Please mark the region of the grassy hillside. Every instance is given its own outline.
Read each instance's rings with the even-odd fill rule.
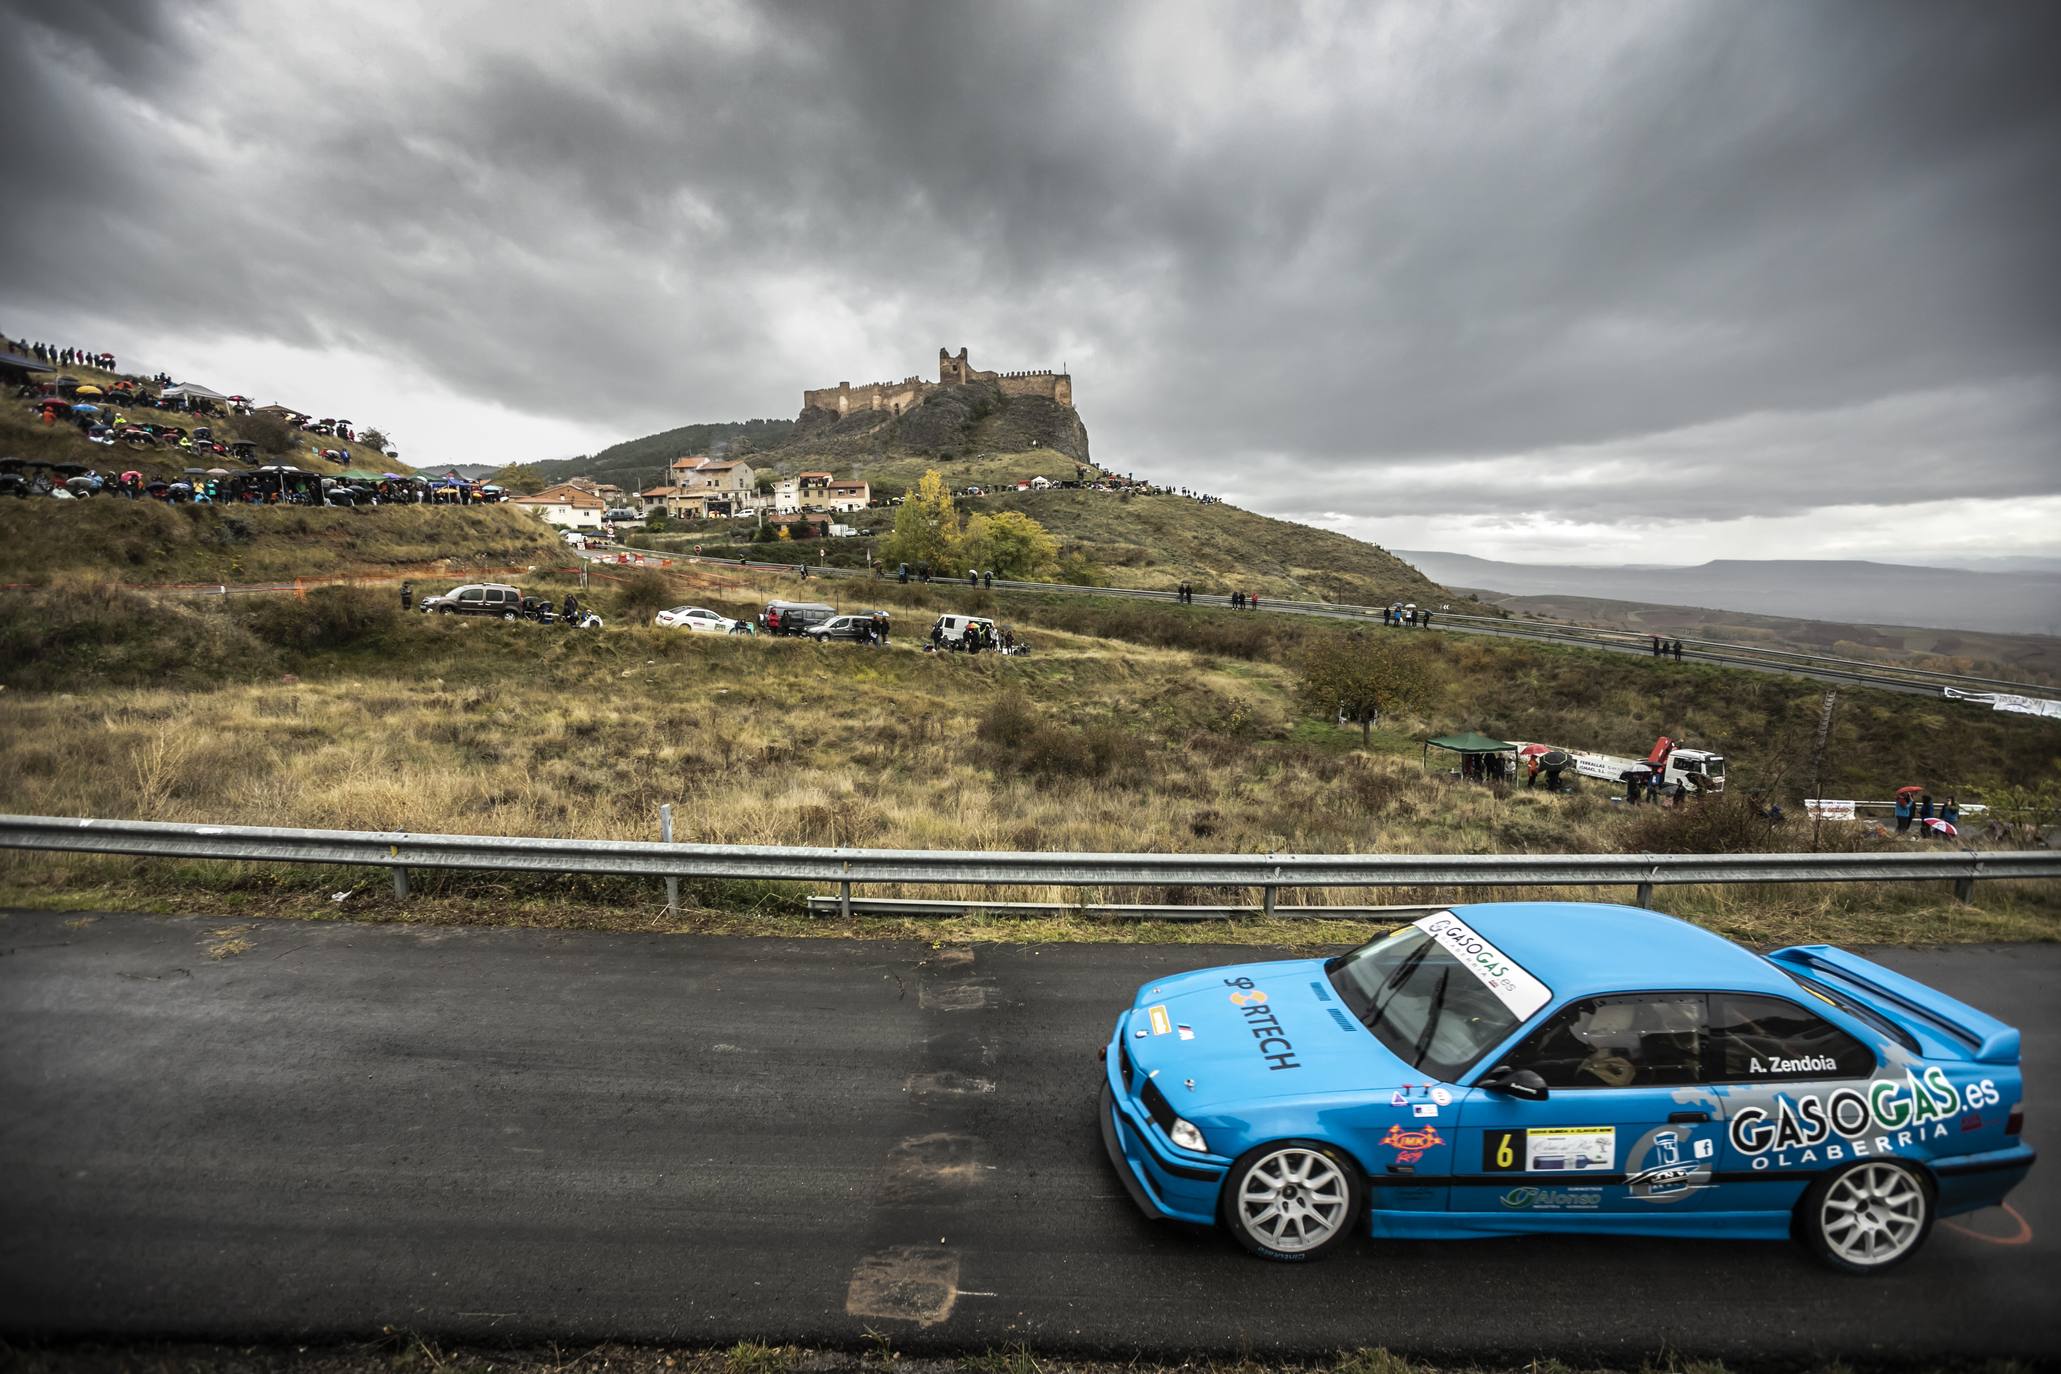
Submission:
[[[93,444],[71,423],[43,424],[30,401],[0,397],[0,455],[56,462],[75,462],[110,473],[134,468],[149,477],[175,478],[186,466],[240,468],[240,464],[214,456],[198,460],[175,449],[141,449]],[[331,474],[349,469],[413,472],[368,445],[300,432],[268,416],[202,417],[167,411],[110,405],[106,414],[122,413],[135,423],[158,422],[183,426],[210,425],[217,437],[225,441],[247,439],[257,442],[263,463],[289,463],[306,471]],[[75,364],[61,373],[105,388],[121,375]],[[351,456],[347,463],[330,463],[315,456],[315,449],[342,449]]]
[[[1045,608],[1035,596],[1005,603],[1036,646],[1027,658],[927,656],[913,644],[942,588],[820,588],[900,608],[898,642],[886,650],[658,632],[649,610],[682,599],[743,612],[792,582],[700,573],[598,583],[588,596],[612,621],[601,633],[402,614],[385,593],[351,589],[191,604],[108,587],[21,594],[0,634],[9,687],[0,704],[12,767],[0,773],[0,810],[277,824],[650,838],[660,802],[672,802],[685,840],[957,848],[1444,852],[1784,848],[1810,842],[1807,826],[1770,831],[1741,797],[1680,811],[1616,806],[1600,788],[1565,797],[1462,783],[1418,762],[1418,736],[1468,723],[1627,746],[1677,724],[1699,740],[1737,739],[1741,789],[1775,769],[1815,711],[1810,687],[1707,669],[1621,681],[1622,664],[1573,651],[1414,639],[1438,690],[1424,713],[1387,720],[1373,750],[1296,704],[1293,639],[1275,639],[1265,616],[1092,602]],[[0,857],[0,900],[208,900],[224,911],[253,902],[279,914],[335,911],[329,893],[355,889],[348,913],[657,925],[649,883],[418,874],[421,903],[393,909],[379,884],[347,872]],[[1763,939],[2051,936],[2056,892],[1984,883],[1979,908],[1951,908],[1942,892],[1903,888],[1668,894],[1671,905],[1721,928]],[[1890,699],[1842,715],[1841,753],[1863,793],[1919,767],[2022,768],[2032,726]],[[725,883],[693,889],[701,927],[745,919],[772,929],[796,910],[793,888]],[[707,706],[711,729],[663,729],[687,698]],[[1338,893],[1310,900],[1422,900],[1393,893]],[[541,574],[525,584],[557,596],[567,585]],[[1848,830],[1834,844],[1876,843]],[[965,592],[967,607],[1004,600]],[[1063,610],[1084,628],[1049,625]]]
[[[88,500],[0,499],[0,583],[38,583],[78,576],[142,583],[264,581],[350,573],[431,569],[461,574],[468,568],[506,568],[567,561],[563,543],[538,517],[511,506],[252,507],[167,504],[102,496]]]

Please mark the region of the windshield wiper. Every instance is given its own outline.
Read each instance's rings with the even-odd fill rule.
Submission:
[[[1427,940],[1402,960],[1384,981],[1378,985],[1369,999],[1367,1014],[1361,1018],[1362,1024],[1371,1030],[1375,1022],[1380,1019],[1389,1001],[1401,992],[1403,986],[1429,953],[1432,946]]]
[[[1441,971],[1438,983],[1434,990],[1419,1041],[1415,1048],[1415,1057],[1412,1061],[1412,1068],[1421,1068],[1430,1051],[1431,1042],[1434,1038],[1450,977],[1450,968]]]

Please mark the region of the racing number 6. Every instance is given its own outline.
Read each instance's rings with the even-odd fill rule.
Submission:
[[[1495,1161],[1497,1168],[1508,1169],[1514,1165],[1514,1155],[1512,1149],[1512,1135],[1506,1131],[1501,1137],[1495,1155]]]

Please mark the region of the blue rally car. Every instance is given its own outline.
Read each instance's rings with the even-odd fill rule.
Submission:
[[[1697,927],[1645,910],[1595,904],[1523,903],[1457,907],[1408,924],[1341,957],[1209,968],[1144,986],[1103,1051],[1102,1136],[1128,1191],[1149,1215],[1227,1227],[1246,1248],[1273,1260],[1307,1260],[1337,1247],[1362,1223],[1375,1238],[1463,1238],[1538,1232],[1761,1239],[1795,1236],[1831,1266],[1862,1273],[1884,1270],[1917,1250],[1936,1218],[1996,1204],[2029,1172],[2036,1152],[2021,1141],[2019,1033],[1971,1007],[1870,961],[1829,946],[1791,947],[1763,957]]]

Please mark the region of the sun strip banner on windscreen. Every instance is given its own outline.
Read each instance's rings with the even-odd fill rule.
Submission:
[[[1452,912],[1441,912],[1413,923],[1451,952],[1460,964],[1487,986],[1521,1024],[1551,1000],[1550,990]]]

